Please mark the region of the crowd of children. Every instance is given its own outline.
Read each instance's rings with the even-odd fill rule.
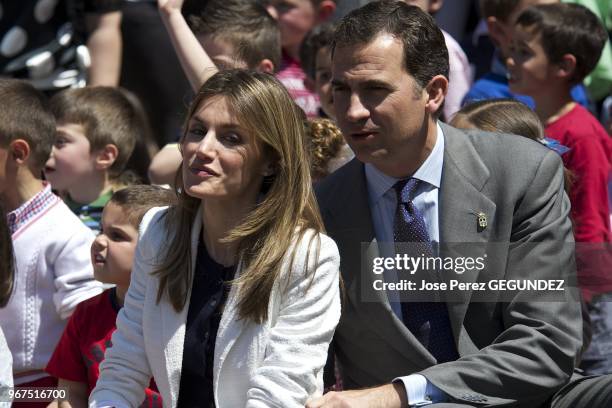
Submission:
[[[95,384],[130,283],[130,276],[141,220],[149,208],[176,204],[176,195],[164,188],[141,183],[175,186],[184,155],[177,142],[165,146],[153,157],[147,120],[133,94],[116,87],[87,87],[60,91],[48,99],[26,81],[0,78],[0,303],[0,387],[66,387],[70,398],[53,402],[52,407],[85,407]],[[609,251],[612,238],[612,102],[603,102],[602,96],[612,96],[612,84],[594,100],[583,82],[597,66],[611,34],[593,12],[581,5],[539,0],[480,0],[480,8],[496,50],[490,73],[474,81],[473,69],[457,41],[444,32],[450,60],[449,89],[441,117],[455,127],[518,134],[555,150],[562,157],[576,243],[603,245],[604,261],[595,268],[577,264],[586,307],[585,324],[592,329],[592,347],[583,349],[582,366],[590,374],[612,373],[612,286]],[[312,180],[320,180],[354,158],[335,123],[332,72],[335,0],[208,0],[200,15],[188,18],[182,14],[183,0],[158,0],[159,12],[185,74],[195,92],[221,69],[242,68],[273,75],[285,86],[293,100],[302,110],[301,124],[309,150]],[[146,390],[145,407],[162,407],[161,397],[153,380]],[[443,0],[407,1],[434,15],[443,5]],[[596,117],[601,107],[603,122]]]

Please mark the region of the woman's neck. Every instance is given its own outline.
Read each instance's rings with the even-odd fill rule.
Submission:
[[[211,200],[204,200],[202,207],[202,218],[203,224],[202,235],[203,241],[209,254],[213,260],[225,266],[235,265],[237,261],[236,257],[237,253],[237,243],[227,243],[221,242],[232,230],[242,222],[254,205],[245,205],[243,200],[242,203]]]

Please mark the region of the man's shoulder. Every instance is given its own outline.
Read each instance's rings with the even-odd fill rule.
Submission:
[[[526,177],[536,171],[545,156],[553,152],[538,142],[522,136],[511,134],[487,132],[479,130],[468,130],[458,129],[448,126],[444,126],[447,156],[452,157],[460,169],[465,158],[464,151],[472,150],[489,170],[494,178],[517,174],[517,178]],[[561,166],[561,160],[559,156],[558,161]]]
[[[326,177],[315,185],[315,193],[319,202],[325,201],[332,196],[343,190],[347,183],[356,182],[360,174],[363,174],[363,164],[355,158],[353,159]]]

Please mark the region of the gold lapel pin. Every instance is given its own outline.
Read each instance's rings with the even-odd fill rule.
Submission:
[[[479,212],[473,211],[472,210],[472,214],[474,214],[477,218],[477,228],[478,232],[481,232],[487,227],[488,223],[487,217],[485,213],[480,211]]]
[[[478,220],[478,225],[480,229],[483,229],[487,227],[487,219],[486,214],[482,213],[484,212],[480,212],[477,214]]]

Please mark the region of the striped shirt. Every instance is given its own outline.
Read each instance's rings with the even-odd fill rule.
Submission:
[[[10,232],[13,234],[30,221],[42,213],[51,206],[61,200],[51,190],[50,184],[45,182],[42,190],[15,210],[7,214],[7,219]]]

